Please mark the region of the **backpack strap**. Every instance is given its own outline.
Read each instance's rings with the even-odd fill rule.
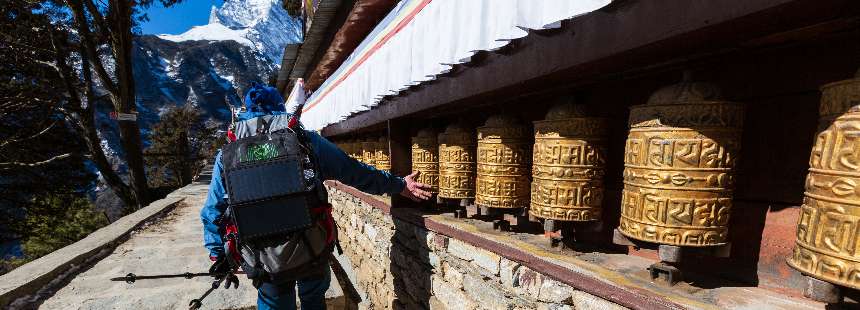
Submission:
[[[265,134],[271,132],[269,131],[271,124],[271,123],[265,116],[261,116],[256,118],[256,134],[258,135]]]

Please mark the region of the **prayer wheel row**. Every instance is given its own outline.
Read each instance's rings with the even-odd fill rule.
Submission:
[[[355,140],[351,140],[337,144],[339,148],[352,158],[381,170],[390,171],[390,158],[388,148],[388,140],[385,136],[378,138],[371,138],[359,141]]]
[[[690,247],[726,245],[733,197],[734,176],[744,118],[744,104],[724,100],[719,88],[711,84],[692,81],[686,77],[682,82],[656,91],[645,104],[631,107],[624,156],[623,183],[619,232],[631,239],[667,245]],[[543,120],[534,122],[533,134],[514,117],[502,115],[492,116],[475,132],[460,124],[449,125],[437,138],[432,131],[422,130],[412,141],[413,169],[422,172],[421,181],[431,185],[440,198],[473,199],[476,205],[494,208],[513,208],[528,207],[531,214],[540,218],[568,221],[588,221],[601,219],[605,164],[607,120],[587,116],[581,106],[565,103],[552,108]],[[810,157],[810,167],[798,225],[794,250],[787,263],[805,275],[846,287],[860,289],[860,138],[860,74],[860,70],[853,79],[827,84],[822,87],[819,130]]]
[[[551,109],[546,120],[535,122],[535,143],[531,144],[532,132],[515,118],[507,115],[491,116],[482,127],[477,128],[477,134],[461,124],[450,125],[437,138],[428,130],[422,130],[412,139],[413,171],[419,171],[428,178],[421,181],[431,185],[441,199],[474,199],[475,204],[482,207],[509,209],[516,208],[528,208],[533,215],[543,218],[570,221],[587,221],[599,219],[603,189],[602,184],[604,165],[606,123],[604,119],[584,117],[583,106],[565,103]],[[438,158],[433,155],[438,144]]]
[[[680,83],[654,92],[645,105],[631,107],[630,130],[625,149],[620,232],[631,239],[677,246],[718,246],[726,243],[732,196],[734,161],[740,148],[740,136],[743,119],[743,104],[723,100],[717,87],[685,79]],[[609,127],[605,119],[586,116],[583,106],[565,103],[553,107],[542,121],[535,121],[533,133],[514,117],[503,115],[491,116],[474,134],[460,124],[451,125],[438,138],[438,184],[433,182],[437,173],[432,158],[432,134],[425,130],[413,139],[413,168],[429,175],[427,183],[438,188],[439,198],[472,199],[477,206],[492,208],[527,208],[535,217],[565,221],[592,221],[601,219],[606,146],[604,141]]]

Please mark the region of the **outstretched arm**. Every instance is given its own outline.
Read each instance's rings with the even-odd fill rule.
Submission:
[[[430,198],[428,185],[416,182],[414,178],[418,173],[413,173],[405,178],[401,178],[358,161],[350,157],[331,142],[314,132],[307,131],[307,135],[318,158],[323,179],[331,179],[339,181],[367,193],[374,194],[388,193],[393,195],[399,193],[413,200]]]

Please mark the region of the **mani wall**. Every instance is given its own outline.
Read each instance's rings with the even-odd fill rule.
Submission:
[[[339,227],[340,242],[355,271],[357,289],[364,292],[367,299],[359,304],[371,309],[480,309],[627,309],[622,306],[569,286],[493,252],[431,230],[402,219],[396,219],[382,209],[374,206],[385,205],[382,200],[344,191],[344,185],[329,187],[329,197],[334,207],[334,215]]]
[[[436,183],[436,208],[463,212],[458,220],[483,219],[513,233],[515,238],[548,237],[541,241],[576,247],[567,257],[598,252],[609,256],[618,254],[645,258],[667,275],[684,275],[677,282],[693,285],[704,291],[733,287],[761,288],[785,296],[833,303],[858,301],[857,207],[858,149],[854,131],[858,128],[860,76],[856,54],[860,47],[854,33],[799,42],[778,48],[723,54],[666,69],[613,77],[563,89],[507,97],[493,94],[406,115],[381,125],[342,132],[334,129],[329,137],[355,158],[399,175],[421,170],[420,182]],[[452,141],[452,129],[458,126],[469,130],[460,130],[463,141]],[[586,109],[559,108],[559,98]],[[627,272],[645,272],[650,265]],[[497,117],[513,115],[517,122]],[[448,150],[454,143],[460,150]]]
[[[495,231],[490,224],[455,217],[449,213],[417,208],[391,208],[390,198],[368,195],[348,186],[335,182],[328,182],[329,199],[333,206],[341,244],[344,251],[340,265],[348,265],[351,283],[344,285],[354,287],[362,297],[354,301],[360,309],[713,309],[823,309],[825,305],[798,297],[792,297],[755,287],[733,286],[711,289],[704,289],[681,283],[671,287],[651,282],[644,270],[652,261],[645,258],[617,253],[609,254],[596,251],[576,254],[549,248],[540,236]]]

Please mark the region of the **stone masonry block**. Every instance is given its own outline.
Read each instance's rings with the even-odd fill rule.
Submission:
[[[444,279],[451,284],[456,287],[463,287],[463,278],[464,276],[462,272],[446,261],[443,265],[444,275]]]
[[[582,291],[574,291],[572,294],[572,303],[575,309],[583,309],[606,310],[622,310],[627,308],[606,300]]]
[[[357,304],[357,310],[369,310],[374,309],[372,303],[367,299],[363,300]]]
[[[509,298],[505,296],[504,291],[494,283],[489,282],[470,274],[465,274],[463,281],[463,287],[466,294],[478,302],[482,308],[497,309],[509,309]]]
[[[454,239],[449,239],[449,243],[447,248],[447,252],[453,256],[461,259],[467,261],[472,261],[473,259],[472,254],[478,249],[462,241]]]
[[[439,269],[441,265],[441,260],[439,256],[433,252],[427,252],[428,262],[433,269]]]
[[[569,302],[572,295],[575,290],[568,285],[548,278],[544,278],[539,292],[538,299],[541,301],[552,303],[564,303]]]
[[[488,271],[492,276],[498,276],[500,271],[500,263],[501,257],[498,255],[492,252],[478,248],[476,248],[476,251],[472,253],[473,260],[472,263]]]
[[[354,213],[349,215],[349,227],[356,229],[360,227],[359,224],[358,216]]]
[[[533,298],[537,298],[539,296],[542,285],[543,279],[543,275],[540,274],[524,266],[518,268],[516,274],[516,282],[514,283],[514,287],[518,287],[522,289],[528,295]]]
[[[518,263],[504,258],[502,258],[500,262],[500,271],[501,281],[503,285],[507,288],[513,288],[516,281],[515,277],[517,270],[522,266]]]
[[[539,310],[572,310],[576,309],[573,306],[565,304],[547,303],[539,303],[536,309]]]
[[[435,233],[433,233],[433,242],[434,250],[443,252],[447,250],[449,239],[447,236],[441,234]]]
[[[369,223],[365,223],[363,226],[364,234],[371,240],[376,240],[378,233],[378,229]]]
[[[475,301],[464,293],[460,288],[454,287],[439,277],[433,276],[432,281],[433,293],[438,300],[448,309],[462,309],[467,310],[476,309],[477,305]]]
[[[432,296],[429,300],[429,310],[448,310],[448,309],[439,299],[434,296]]]

